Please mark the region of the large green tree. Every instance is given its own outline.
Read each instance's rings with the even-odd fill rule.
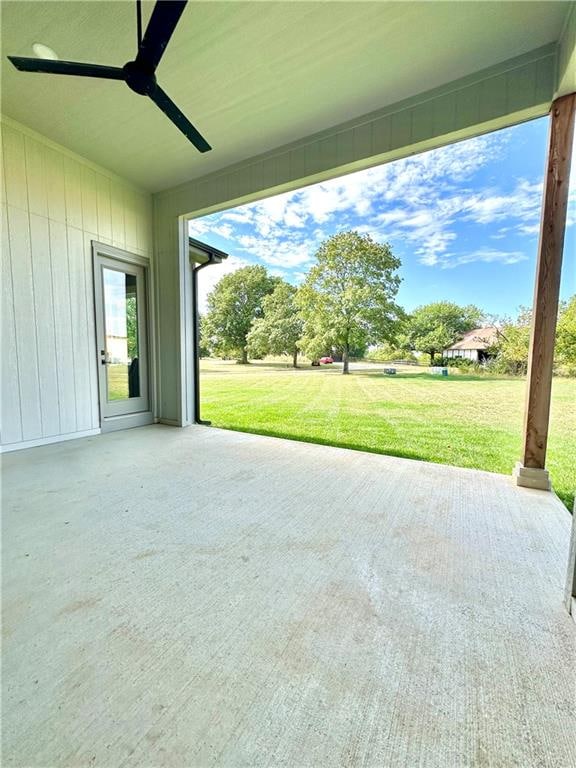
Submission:
[[[126,315],[127,337],[127,351],[128,357],[132,360],[138,356],[138,339],[137,316],[136,295],[132,296],[128,296],[126,300]]]
[[[279,280],[269,275],[265,267],[255,265],[245,267],[223,277],[217,284],[207,299],[208,311],[203,321],[203,336],[206,344],[218,354],[226,355],[230,354],[237,355],[241,363],[248,363],[247,337],[253,322],[264,315],[264,298],[273,291]]]
[[[394,302],[401,281],[397,273],[401,261],[393,255],[389,245],[376,243],[370,236],[349,230],[332,236],[321,245],[316,254],[315,261],[298,293],[297,299],[304,321],[304,330],[301,342],[302,347],[312,359],[335,348],[342,351],[343,373],[348,374],[350,350],[355,347],[364,347],[371,343],[392,340],[403,310]]]
[[[494,368],[499,372],[515,375],[525,375],[527,370],[532,321],[532,309],[527,307],[520,307],[518,315],[515,319],[506,318],[502,321],[497,343],[494,348],[495,356]],[[561,303],[559,309],[556,333],[554,364],[570,375],[576,374],[576,295],[569,300]]]
[[[280,281],[272,293],[263,298],[263,317],[257,318],[253,323],[247,338],[248,353],[261,357],[268,354],[281,355],[288,355],[292,357],[293,366],[297,368],[297,359],[299,348],[298,343],[303,331],[303,321],[295,301],[297,289],[285,281]]]
[[[515,375],[526,375],[527,369],[532,318],[532,310],[527,307],[521,307],[515,320],[507,318],[501,321],[498,336],[498,340],[492,351],[495,353],[494,368],[497,372]]]
[[[562,303],[559,314],[556,335],[556,355],[558,362],[566,366],[569,371],[576,371],[576,294],[568,301]]]
[[[431,366],[434,362],[434,357],[463,337],[465,333],[479,326],[484,313],[474,305],[462,306],[446,301],[440,301],[418,307],[409,318],[406,329],[407,337],[411,348],[429,355]]]

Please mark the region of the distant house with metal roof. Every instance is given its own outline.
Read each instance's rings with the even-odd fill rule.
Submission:
[[[462,339],[443,351],[443,357],[448,358],[465,358],[477,362],[483,362],[491,356],[489,350],[498,341],[499,331],[495,326],[489,326],[487,327],[479,328],[469,331]]]

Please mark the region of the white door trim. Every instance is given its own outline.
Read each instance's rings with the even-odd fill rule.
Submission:
[[[128,252],[106,244],[92,241],[92,255],[94,295],[94,307],[97,355],[94,363],[98,368],[101,364],[100,359],[101,336],[103,332],[99,309],[99,305],[102,301],[101,266],[103,260],[108,260],[131,267],[135,267],[142,271],[145,285],[144,306],[146,314],[145,327],[146,376],[145,387],[148,404],[147,408],[130,413],[104,414],[102,406],[102,391],[99,368],[97,373],[100,417],[100,423],[102,432],[128,428],[153,423],[154,395],[154,349],[152,330],[154,326],[151,299],[153,294],[151,261],[146,257]]]

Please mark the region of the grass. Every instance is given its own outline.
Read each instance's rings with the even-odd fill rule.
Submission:
[[[245,367],[232,362],[205,360],[202,364],[202,417],[218,427],[344,447],[433,462],[509,474],[520,455],[525,387],[525,381],[517,378],[457,374],[444,378],[406,367],[390,378],[379,372],[383,366],[366,367],[343,377],[337,368],[288,368],[286,363],[254,363]],[[551,425],[547,463],[556,493],[571,510],[574,499],[574,458],[576,454],[576,379],[556,379],[553,385]]]
[[[125,364],[108,364],[108,396],[109,400],[127,399],[129,397],[128,382],[128,366]]]

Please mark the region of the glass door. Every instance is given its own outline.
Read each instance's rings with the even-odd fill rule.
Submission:
[[[147,327],[145,268],[136,264],[132,264],[95,252],[95,287],[100,405],[102,421],[115,417],[149,411],[148,384]]]

